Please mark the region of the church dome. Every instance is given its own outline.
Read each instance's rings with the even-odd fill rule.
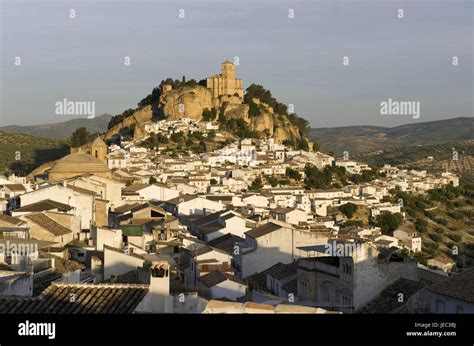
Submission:
[[[81,175],[86,173],[103,175],[109,173],[110,171],[104,163],[98,159],[88,154],[80,153],[74,153],[64,157],[56,162],[49,172],[49,176],[51,180],[57,180],[74,176]]]

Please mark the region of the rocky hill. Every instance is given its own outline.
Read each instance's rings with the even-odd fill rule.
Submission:
[[[131,109],[112,118],[105,139],[111,139],[118,134],[134,136],[137,140],[145,135],[143,127],[146,123],[153,120],[164,119],[174,120],[182,118],[189,118],[197,121],[202,120],[212,121],[223,125],[228,122],[231,134],[233,128],[245,129],[245,134],[253,133],[257,137],[273,137],[280,142],[286,141],[296,147],[307,148],[308,142],[306,136],[308,122],[295,114],[288,114],[286,106],[276,101],[269,91],[258,85],[251,85],[243,98],[238,95],[222,95],[214,98],[210,89],[193,80],[186,82],[168,80],[164,81],[139,103],[137,109]],[[235,136],[240,137],[236,131]]]

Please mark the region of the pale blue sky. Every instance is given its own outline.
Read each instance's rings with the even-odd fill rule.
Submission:
[[[400,124],[473,115],[473,0],[445,0],[401,1],[369,0],[281,1],[276,0],[218,1],[43,1],[1,0],[1,73],[0,126],[37,124],[69,120],[70,116],[55,116],[55,102],[64,99],[96,102],[96,113],[116,114],[133,107],[166,77],[200,79],[219,72],[221,61],[237,56],[241,59],[236,71],[246,87],[253,82],[263,84],[282,102],[295,105],[295,111],[309,120],[313,127],[356,125],[371,125],[392,126]],[[416,120],[406,116],[381,116],[379,103],[388,99],[421,102],[421,118]],[[350,56],[350,67],[342,66],[342,56]],[[178,19],[178,9],[185,9],[186,19]],[[131,66],[123,66],[124,56],[131,56]],[[459,56],[459,66],[452,67],[452,56]],[[15,56],[22,57],[22,66],[14,66]],[[288,19],[288,9],[295,9],[295,19]],[[76,19],[69,19],[70,8],[76,9]],[[404,9],[405,19],[397,19],[397,11]]]

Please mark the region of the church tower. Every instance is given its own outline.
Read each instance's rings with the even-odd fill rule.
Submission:
[[[92,156],[102,161],[102,162],[107,163],[107,146],[103,140],[98,136],[91,144],[90,153]]]

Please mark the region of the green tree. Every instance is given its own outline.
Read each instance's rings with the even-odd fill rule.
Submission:
[[[170,140],[173,142],[178,143],[182,143],[184,140],[184,136],[183,132],[179,131],[178,132],[172,133],[170,136]]]
[[[207,135],[207,139],[209,140],[213,140],[216,136],[216,131],[214,130],[210,130]]]
[[[216,117],[217,114],[215,109],[209,110],[208,108],[204,108],[202,114],[202,119],[205,121],[213,121]]]
[[[89,139],[89,133],[85,127],[80,127],[75,130],[72,134],[70,138],[72,148],[73,147],[79,147],[87,143]]]
[[[399,227],[403,219],[403,216],[399,213],[395,213],[393,214],[389,212],[381,212],[380,214],[376,216],[375,222],[377,226],[381,228],[382,233],[387,235],[391,235],[395,229]]]
[[[415,229],[420,233],[425,233],[427,230],[428,223],[426,220],[419,218],[418,218],[415,223]]]
[[[250,105],[253,98],[259,99],[261,101],[272,107],[275,113],[286,116],[288,113],[287,106],[277,101],[272,95],[270,91],[266,89],[261,85],[255,84],[251,84],[246,90],[244,97],[244,102]]]
[[[259,105],[258,105],[251,100],[249,102],[249,111],[248,113],[250,117],[256,117],[260,115],[261,113]]]
[[[332,175],[330,167],[326,167],[322,172],[318,168],[311,164],[307,164],[304,170],[305,174],[305,178],[304,182],[307,189],[316,189],[327,188],[330,186],[332,179]]]
[[[278,184],[278,180],[273,176],[266,176],[266,179],[268,182],[272,187],[276,187]]]
[[[301,135],[306,136],[308,132],[309,128],[309,122],[305,119],[301,117],[299,117],[296,113],[288,114],[288,118],[291,124],[297,127]]]
[[[253,191],[262,189],[263,187],[262,179],[259,177],[257,177],[252,183],[249,187],[250,188],[248,189]]]
[[[285,171],[285,176],[296,181],[300,181],[301,179],[301,174],[297,171],[289,167],[287,167]]]
[[[152,176],[149,178],[149,184],[154,184],[158,182],[156,178]]]
[[[358,207],[358,206],[354,204],[349,202],[338,207],[338,208],[347,218],[351,219],[355,212],[357,211]]]

